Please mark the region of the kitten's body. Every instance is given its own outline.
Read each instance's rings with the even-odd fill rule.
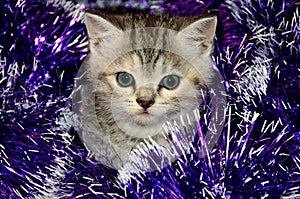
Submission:
[[[115,149],[121,160],[122,164],[126,161],[131,150],[146,138],[150,136],[160,144],[164,146],[166,142],[161,134],[163,122],[177,120],[180,115],[190,113],[199,106],[201,95],[201,89],[206,87],[210,81],[213,65],[211,54],[216,21],[214,17],[204,18],[197,21],[198,17],[189,17],[183,18],[170,15],[131,14],[125,15],[109,15],[101,13],[93,13],[97,15],[87,14],[86,22],[89,35],[90,51],[89,57],[84,63],[90,71],[89,79],[95,87],[95,106],[97,118],[103,132],[83,135],[83,139],[89,149],[94,152],[97,159],[101,161],[103,154],[100,153],[99,139],[104,135],[108,138]],[[120,73],[129,75],[134,78],[134,85],[122,87],[116,79]],[[176,87],[171,89],[162,85],[161,81],[180,81]]]

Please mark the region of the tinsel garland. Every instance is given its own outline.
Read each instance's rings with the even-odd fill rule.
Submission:
[[[0,198],[196,198],[300,198],[300,132],[299,101],[300,26],[299,3],[295,0],[278,1],[272,0],[192,1],[87,1],[80,0],[76,2],[55,0],[41,1],[18,0],[0,0],[0,137]],[[94,161],[78,137],[76,127],[78,123],[76,116],[71,110],[71,97],[74,79],[81,64],[88,52],[86,32],[83,22],[84,10],[90,7],[99,7],[103,9],[136,9],[151,12],[170,12],[181,15],[199,14],[210,11],[218,14],[218,26],[214,58],[218,68],[224,79],[228,100],[225,116],[225,125],[221,136],[214,149],[203,158],[198,155],[202,148],[197,141],[190,143],[191,149],[189,154],[184,154],[175,162],[160,170],[126,175],[126,168],[116,171],[108,168]]]

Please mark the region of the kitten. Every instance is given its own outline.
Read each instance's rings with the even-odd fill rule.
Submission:
[[[150,136],[161,145],[166,145],[167,141],[161,134],[163,130],[162,126],[164,122],[178,120],[180,115],[191,113],[201,104],[201,89],[205,89],[211,81],[214,64],[211,57],[216,26],[216,17],[182,17],[165,14],[134,14],[116,15],[94,12],[86,14],[85,20],[88,34],[90,54],[83,64],[88,71],[88,80],[94,88],[96,116],[101,129],[97,132],[83,133],[82,138],[88,149],[93,152],[97,160],[104,162],[104,156],[112,156],[107,158],[112,158],[110,167],[120,168],[127,160],[131,150],[145,139]],[[115,156],[106,154],[102,150],[107,150],[103,143],[104,137],[110,142],[115,151]]]

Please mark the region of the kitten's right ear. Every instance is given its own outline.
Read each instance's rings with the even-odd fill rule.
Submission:
[[[179,35],[180,39],[186,41],[187,44],[195,50],[199,50],[202,52],[210,52],[214,40],[217,23],[217,19],[216,16],[214,16],[210,17],[202,18],[196,21],[189,25],[179,32],[178,37]]]
[[[96,46],[97,45],[102,41],[109,38],[110,37],[112,37],[117,34],[121,33],[121,30],[103,18],[97,15],[92,14],[90,13],[86,13],[85,16],[85,22],[88,34],[89,40],[90,41],[92,45]]]

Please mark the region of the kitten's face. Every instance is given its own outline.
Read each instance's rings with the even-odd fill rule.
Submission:
[[[121,132],[133,137],[144,138],[160,133],[164,122],[178,119],[180,115],[191,114],[193,110],[199,106],[201,91],[207,81],[213,66],[211,55],[213,41],[216,24],[216,18],[212,17],[200,19],[191,23],[181,20],[176,24],[176,17],[150,16],[136,16],[114,17],[109,21],[96,15],[86,14],[86,21],[89,37],[90,53],[87,63],[91,72],[95,77],[96,81],[92,80],[95,85],[95,99],[96,111],[100,126],[106,126],[106,131],[115,135]],[[106,59],[113,61],[111,62],[102,61]],[[126,52],[118,55],[119,51]],[[172,32],[168,28],[177,30]],[[149,26],[154,28],[149,31]],[[121,142],[125,140],[117,140]]]
[[[145,138],[161,132],[163,122],[178,119],[180,115],[190,113],[198,106],[200,90],[202,86],[201,81],[201,74],[187,62],[175,54],[151,49],[130,52],[120,58],[110,65],[103,73],[99,80],[99,84],[96,91],[96,109],[100,112],[110,108],[114,119],[121,130],[129,135],[141,138]],[[144,64],[141,55],[152,56],[153,62]],[[107,103],[111,102],[105,106],[101,103]]]

